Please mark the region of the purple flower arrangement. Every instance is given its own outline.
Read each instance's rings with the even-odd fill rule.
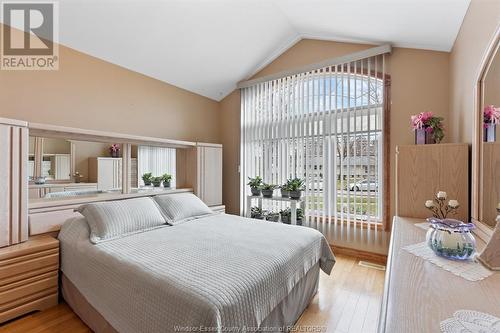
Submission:
[[[109,150],[111,157],[115,157],[113,158],[119,157],[120,151],[120,146],[117,144],[112,144],[109,148]]]
[[[440,143],[444,137],[444,129],[443,122],[444,118],[436,116],[434,116],[432,112],[423,112],[416,115],[411,116],[411,128],[416,131],[416,133],[424,131],[427,135],[431,137],[435,143]],[[417,143],[420,143],[419,140],[417,139]]]
[[[495,125],[500,124],[500,108],[497,108],[493,105],[489,105],[484,108],[484,128],[488,128],[491,125]]]

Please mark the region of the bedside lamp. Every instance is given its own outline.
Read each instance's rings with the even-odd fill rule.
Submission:
[[[496,225],[491,238],[485,248],[483,252],[479,255],[478,259],[488,268],[492,270],[500,270],[500,202],[497,207],[498,215],[496,219]]]

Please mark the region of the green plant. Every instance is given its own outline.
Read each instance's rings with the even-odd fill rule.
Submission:
[[[442,122],[445,119],[441,117],[433,117],[429,119],[428,124],[429,122],[429,127],[432,128],[432,135],[436,143],[440,143],[444,137],[444,131],[443,127]]]
[[[283,220],[285,218],[290,218],[291,214],[291,209],[289,208],[287,208],[283,210],[280,210],[280,214]]]
[[[277,221],[279,220],[279,216],[280,214],[276,212],[269,212],[266,216],[266,220],[273,221]]]
[[[160,177],[153,177],[150,179],[153,185],[156,186],[160,186],[161,183],[163,179],[160,175]]]
[[[142,179],[145,183],[147,182],[151,182],[152,174],[153,173],[148,172],[150,173],[145,173],[142,175]]]
[[[161,177],[164,182],[170,182],[172,178],[172,175],[166,173],[161,176]]]
[[[251,207],[251,218],[261,218],[263,217],[263,213],[262,209],[257,206],[253,206],[255,207]]]
[[[286,209],[280,211],[280,213],[281,217],[286,219],[291,217],[291,210],[290,208],[286,208]],[[303,210],[301,208],[297,208],[296,212],[296,216],[297,220],[302,220],[304,216]]]
[[[303,219],[304,218],[304,214],[303,209],[299,208],[298,208],[296,213],[297,217],[297,219],[298,221]]]
[[[264,183],[260,186],[261,190],[274,190],[279,186],[272,184],[270,184]]]
[[[291,179],[290,179],[288,180],[287,180],[284,184],[280,186],[281,189],[285,191],[290,191],[290,187]]]
[[[262,182],[262,178],[260,176],[256,176],[255,178],[248,177],[249,179],[248,185],[252,188],[259,188],[261,186]]]
[[[288,190],[291,191],[295,192],[296,191],[300,191],[304,190],[304,185],[305,181],[303,179],[299,178],[295,178],[288,181]]]

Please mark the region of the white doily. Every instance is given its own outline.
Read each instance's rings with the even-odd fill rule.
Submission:
[[[470,281],[479,281],[493,274],[493,272],[484,267],[478,262],[474,260],[451,260],[436,255],[428,246],[426,242],[414,244],[403,247],[403,249],[436,265],[458,276]]]
[[[430,225],[431,224],[427,222],[424,222],[420,223],[415,223],[414,226],[415,226],[422,229],[426,231],[429,229]]]
[[[447,319],[441,322],[440,325],[441,332],[446,333],[500,333],[500,319],[492,315],[472,310],[459,310],[454,313],[452,318]]]

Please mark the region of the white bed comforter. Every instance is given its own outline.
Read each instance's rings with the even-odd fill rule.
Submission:
[[[100,312],[115,329],[121,332],[167,332],[200,330],[207,329],[214,332],[226,331],[234,327],[258,327],[266,317],[288,294],[299,280],[318,262],[323,271],[329,274],[336,261],[326,240],[320,232],[310,228],[271,223],[223,214],[217,214],[176,225],[157,229],[94,245],[89,242],[89,230],[84,218],[75,219],[65,223],[59,235],[61,246],[61,269],[86,298],[89,303]]]

